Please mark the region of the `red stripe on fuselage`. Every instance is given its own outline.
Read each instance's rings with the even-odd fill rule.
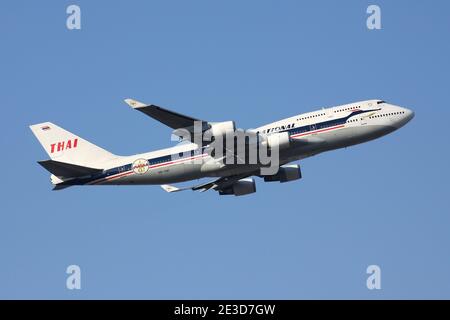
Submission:
[[[107,181],[118,178],[129,175],[135,172],[131,171],[128,171],[126,172],[117,174],[109,177],[102,178],[99,180],[90,182],[87,184],[95,184]]]
[[[184,159],[180,159],[164,163],[153,165],[148,168],[155,168],[167,165],[174,164],[189,160],[194,160],[208,155],[206,154],[201,154],[203,155],[199,155],[192,157]]]
[[[185,161],[193,160],[207,156],[209,155],[207,154],[201,154],[203,155],[199,155],[183,159],[180,159],[164,163],[149,166],[149,169],[175,164]],[[101,179],[96,181],[90,182],[87,184],[96,184],[104,182],[109,181],[126,176],[127,176],[134,173],[134,172],[135,171],[132,170],[125,172],[114,175],[108,177],[102,178]]]
[[[344,125],[339,125],[337,126],[324,129],[317,130],[303,133],[299,134],[292,135],[291,138],[294,138],[303,136],[316,133],[319,133],[332,130],[342,128],[346,126]]]

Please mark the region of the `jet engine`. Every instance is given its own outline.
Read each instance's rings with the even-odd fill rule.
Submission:
[[[282,133],[277,133],[271,134],[265,137],[262,143],[268,147],[269,149],[278,148],[280,151],[289,147],[291,143],[291,140],[288,132],[280,132]]]
[[[208,122],[202,121],[200,127],[195,127],[199,124],[197,123],[192,126],[175,129],[172,134],[180,137],[180,140],[189,141],[197,143],[201,141],[206,145],[213,141],[218,137],[222,136],[224,140],[227,133],[232,133],[236,131],[236,129],[234,121],[216,122]]]
[[[224,122],[211,122],[207,123],[210,125],[209,133],[214,137],[220,136],[224,136],[228,133],[234,132],[236,130],[235,123],[234,121],[226,121]]]
[[[242,179],[236,182],[231,186],[225,189],[219,191],[220,196],[221,195],[231,195],[240,196],[250,194],[256,192],[256,188],[255,181],[253,178],[245,178],[247,179]]]
[[[274,175],[266,176],[264,176],[264,181],[267,182],[272,182],[277,181],[282,183],[297,180],[302,178],[301,170],[299,165],[297,164],[295,165],[285,165],[280,167],[278,173]]]

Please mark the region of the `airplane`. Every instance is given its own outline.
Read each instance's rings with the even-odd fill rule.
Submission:
[[[406,108],[391,104],[381,100],[366,100],[301,114],[248,130],[265,139],[268,148],[278,148],[279,165],[275,173],[270,175],[261,175],[261,163],[252,164],[242,163],[227,164],[208,150],[208,142],[190,140],[170,148],[128,156],[120,156],[113,154],[50,122],[31,125],[30,128],[49,156],[49,160],[38,161],[39,164],[51,173],[51,182],[56,190],[78,185],[159,185],[168,193],[186,190],[202,191],[215,190],[221,195],[229,195],[242,196],[256,192],[255,177],[261,177],[266,182],[287,182],[297,180],[302,178],[300,165],[290,163],[328,151],[363,143],[386,135],[402,127],[414,117],[414,112]],[[147,115],[175,130],[174,135],[180,128],[192,133],[196,123],[200,123],[201,132],[213,132],[213,137],[218,137],[229,131],[236,130],[234,121],[214,122],[205,121],[188,116],[151,104],[147,104],[131,99],[124,99],[130,107]],[[171,184],[202,178],[215,178],[208,182],[186,187],[176,187]]]

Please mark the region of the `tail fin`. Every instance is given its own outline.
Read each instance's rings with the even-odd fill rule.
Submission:
[[[78,136],[67,131],[50,122],[46,122],[38,124],[31,125],[30,128],[45,150],[52,160],[63,163],[86,167],[96,167],[100,166],[102,162],[115,158],[116,156],[109,152],[83,139]]]

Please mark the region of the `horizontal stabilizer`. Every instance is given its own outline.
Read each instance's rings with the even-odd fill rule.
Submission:
[[[98,173],[102,173],[103,169],[92,168],[61,162],[53,160],[45,160],[43,161],[38,161],[38,163],[55,176],[60,177],[70,178],[75,177],[79,177],[97,174]]]
[[[56,186],[55,184],[52,190],[55,191],[61,190],[69,187],[73,185],[67,184],[57,184]]]

